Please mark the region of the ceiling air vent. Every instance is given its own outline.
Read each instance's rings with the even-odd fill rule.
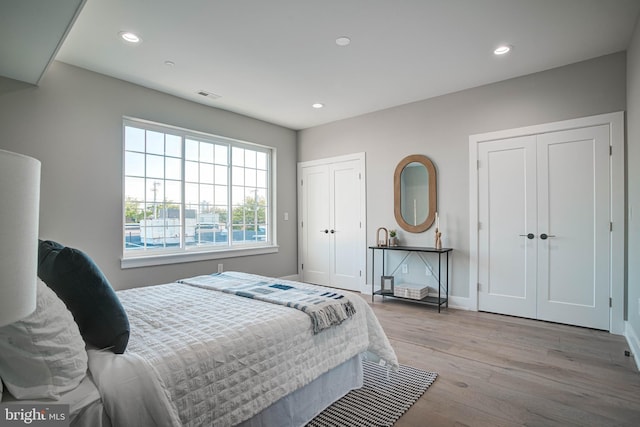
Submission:
[[[196,92],[197,94],[208,98],[211,99],[211,100],[220,98],[222,96],[204,90],[200,90]]]

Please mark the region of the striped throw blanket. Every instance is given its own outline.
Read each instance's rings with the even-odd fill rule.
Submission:
[[[195,286],[205,288],[294,308],[306,313],[311,319],[314,335],[334,325],[338,325],[355,314],[355,307],[345,296],[325,289],[314,289],[314,287],[297,282],[256,280],[255,276],[249,274],[234,272],[228,272],[194,277],[180,280],[177,282]]]

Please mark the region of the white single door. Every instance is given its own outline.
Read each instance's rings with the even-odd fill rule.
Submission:
[[[590,127],[481,143],[478,148],[479,270],[478,306],[480,310],[609,330],[610,232],[610,186],[609,133],[608,126]]]
[[[302,220],[299,228],[300,236],[300,277],[302,281],[356,291],[360,291],[364,282],[364,265],[366,257],[366,236],[364,232],[364,208],[365,204],[363,178],[364,156],[351,156],[347,158],[336,158],[319,161],[300,163],[299,172],[301,177],[299,191],[299,216]]]
[[[610,215],[609,126],[599,126],[538,135],[538,263],[539,267],[538,284],[538,319],[601,329],[609,329],[610,231]]]
[[[527,317],[536,318],[536,184],[535,179],[536,157],[536,141],[534,135],[480,144],[479,150],[478,180],[479,194],[479,272],[478,304],[480,310]]]

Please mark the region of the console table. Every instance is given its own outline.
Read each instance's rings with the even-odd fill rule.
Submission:
[[[449,254],[454,250],[451,248],[444,248],[438,249],[431,247],[397,246],[370,246],[372,253],[372,303],[375,295],[382,295],[383,297],[390,297],[438,307],[439,313],[443,304],[448,309],[449,275]],[[416,299],[393,295],[392,291],[385,291],[381,290],[375,291],[375,260],[377,251],[382,252],[382,276],[385,276],[386,270],[385,266],[386,254],[387,251],[401,251],[406,252],[405,256],[395,269],[392,274],[397,270],[412,253],[417,253],[422,261],[428,266],[427,261],[423,258],[421,254],[437,254],[438,260],[437,278],[438,288],[438,297],[430,296],[420,299]],[[446,278],[443,284],[442,278],[443,256],[445,260]]]

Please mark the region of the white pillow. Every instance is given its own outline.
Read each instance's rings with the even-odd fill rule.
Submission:
[[[54,292],[38,279],[37,290],[37,306],[35,312],[19,321],[0,328],[0,375],[8,391],[17,399],[35,399],[48,398],[57,399],[61,394],[77,387],[87,373],[87,355],[84,342],[72,315]]]

